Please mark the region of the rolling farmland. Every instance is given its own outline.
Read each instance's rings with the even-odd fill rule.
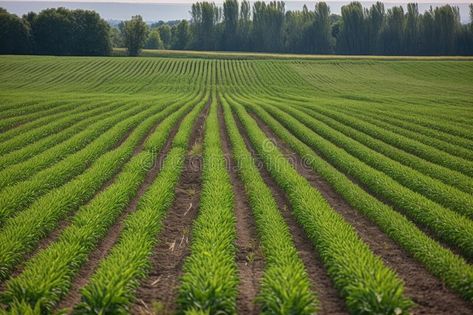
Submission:
[[[60,312],[79,314],[361,314],[473,314],[473,60],[402,58],[319,58],[241,54],[169,53],[160,57],[66,57],[0,56],[0,314],[54,314]]]

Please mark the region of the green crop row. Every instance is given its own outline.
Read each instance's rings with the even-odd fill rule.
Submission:
[[[390,131],[418,142],[423,144],[437,149],[447,153],[453,156],[472,161],[473,157],[473,151],[466,149],[462,147],[443,140],[440,140],[434,137],[424,135],[418,132],[409,130],[409,129],[398,126],[393,126],[385,122],[384,119],[378,119],[379,114],[370,115],[359,111],[349,111],[345,108],[338,109],[343,112],[348,113],[352,116],[360,118],[381,128]],[[467,141],[469,140],[462,138],[460,138]]]
[[[161,112],[161,118],[166,117],[168,112],[177,106],[171,107],[164,110],[166,104],[158,104],[160,105],[151,107],[144,105],[135,107],[132,112],[128,113],[129,117],[118,115],[121,119],[126,118],[118,122],[114,116],[106,123],[113,127],[97,138],[84,148],[53,165],[37,173],[27,180],[5,188],[0,193],[0,223],[4,223],[7,218],[22,211],[32,204],[36,199],[55,188],[59,187],[86,170],[88,166],[101,156],[101,155],[114,147],[126,136],[127,132],[131,130],[145,118],[157,112]]]
[[[203,157],[203,180],[200,204],[199,215],[193,224],[191,253],[186,259],[184,264],[180,290],[178,299],[181,312],[203,311],[213,314],[231,314],[235,313],[237,289],[237,270],[235,260],[235,247],[234,242],[236,237],[235,220],[233,209],[233,192],[226,166],[221,144],[217,114],[216,96],[214,92],[208,117],[206,121]]]
[[[456,124],[456,127],[464,128],[465,127],[471,130],[470,121],[473,117],[467,109],[459,107],[460,104],[456,100],[452,102],[444,103],[440,106],[433,106],[427,101],[423,100],[414,102],[403,102],[396,104],[390,104],[390,107],[383,104],[371,104],[375,106],[366,107],[365,104],[358,104],[362,106],[353,106],[354,109],[365,107],[367,113],[377,113],[383,115],[383,121],[385,117],[393,122],[398,123],[402,121],[407,129],[418,131],[423,134],[428,130],[428,134],[449,137],[459,140],[465,137],[454,135],[449,131],[438,128],[447,121]],[[409,115],[404,114],[407,108],[409,112]],[[434,123],[434,128],[427,126]]]
[[[419,194],[404,187],[383,173],[373,169],[316,134],[293,117],[274,107],[270,106],[265,108],[286,127],[293,132],[298,138],[324,157],[335,166],[364,185],[372,192],[384,198],[391,204],[400,209],[414,221],[429,228],[435,235],[460,251],[467,258],[473,257],[473,222],[465,217],[442,207]]]
[[[36,126],[40,126],[39,122],[42,122],[43,125],[49,122],[56,120],[61,117],[65,117],[69,114],[77,112],[77,103],[68,101],[64,103],[64,100],[59,100],[51,103],[54,107],[48,110],[26,114],[26,115],[15,116],[6,118],[0,120],[0,131],[5,132],[11,133],[15,133],[16,131],[14,127],[17,125],[21,124],[30,125],[25,128],[21,128],[23,132],[31,128]],[[88,106],[82,107],[81,105],[79,110],[83,110],[89,108]],[[4,137],[0,137],[1,140],[5,139]]]
[[[112,249],[109,254],[101,263],[99,267],[86,286],[82,290],[82,301],[75,309],[76,314],[125,314],[129,312],[128,308],[134,297],[134,293],[141,280],[146,276],[150,266],[149,261],[157,242],[157,236],[162,228],[166,212],[173,202],[175,189],[181,174],[192,127],[203,107],[205,101],[199,104],[184,119],[173,141],[172,147],[165,160],[158,176],[139,201],[136,211],[127,218],[124,223],[124,228],[117,243]]]
[[[272,195],[271,190],[267,187],[254,162],[251,154],[248,150],[238,130],[230,108],[226,101],[222,99],[227,130],[232,146],[233,155],[252,210],[265,259],[265,269],[258,301],[262,304],[261,311],[265,314],[314,314],[317,308],[317,300],[310,288],[310,284],[307,273],[295,247],[289,230]]]
[[[305,158],[306,163],[317,173],[321,176],[354,208],[365,215],[390,237],[420,262],[433,274],[442,280],[451,288],[468,300],[473,301],[473,268],[462,258],[456,255],[433,240],[405,217],[371,195],[355,184],[346,176],[319,156],[303,142],[289,132],[282,124],[272,117],[260,107],[254,106],[249,106],[270,128],[298,154]]]
[[[447,184],[468,193],[473,194],[473,182],[471,178],[461,173],[430,162],[397,148],[378,139],[355,129],[350,125],[341,122],[305,107],[298,107],[307,114],[335,129],[341,132],[347,136],[388,157],[414,169],[430,177],[438,179]]]
[[[364,146],[358,142],[346,136],[340,132],[329,127],[324,122],[315,119],[295,108],[288,108],[284,107],[285,112],[293,117],[309,128],[321,138],[323,138],[344,150],[367,165],[382,172],[402,185],[420,194],[441,205],[446,209],[450,209],[468,217],[473,219],[473,197],[466,193],[448,185],[424,175],[417,171],[405,166],[398,162],[394,161],[379,153]],[[430,208],[439,206],[429,203],[424,203]],[[329,147],[328,142],[324,142],[325,146]],[[278,103],[277,107],[284,109]],[[322,151],[321,144],[318,149]]]
[[[347,124],[356,129],[412,154],[424,159],[451,169],[472,177],[473,175],[473,162],[449,154],[445,152],[429,146],[407,137],[385,129],[386,128],[375,125],[373,120],[362,122],[358,119],[349,117],[339,111],[335,111],[325,108],[322,109],[320,106],[310,106],[315,110],[335,119]]]
[[[459,149],[463,152],[470,152],[469,155],[462,154],[461,156],[467,159],[473,159],[472,154],[473,156],[473,142],[472,140],[434,129],[428,128],[412,122],[406,121],[405,114],[397,114],[391,111],[371,111],[355,108],[350,110],[369,116],[390,125],[389,128],[393,128],[394,126],[399,127],[405,130],[410,130],[409,135],[413,135],[414,131],[418,137],[417,139],[423,143],[428,144],[434,139],[433,146],[438,142],[439,144],[438,148],[442,148],[447,143],[452,145],[454,155],[458,155],[457,150]],[[466,149],[466,151],[462,150]]]
[[[0,114],[0,119],[2,120],[6,118],[13,117],[22,117],[36,113],[42,112],[44,113],[51,109],[57,107],[57,104],[49,99],[39,99],[34,100],[30,99],[27,101],[15,99],[14,101],[3,98],[1,106],[2,111]]]
[[[374,255],[366,244],[362,241],[353,228],[336,212],[329,205],[320,193],[310,185],[308,181],[300,175],[296,171],[277,148],[268,146],[271,142],[259,128],[257,124],[240,104],[233,102],[232,104],[248,135],[256,150],[261,156],[266,167],[278,184],[287,193],[294,215],[317,250],[335,286],[345,299],[348,308],[352,313],[361,314],[400,314],[408,311],[412,302],[404,296],[403,284],[393,271],[385,266],[380,258]]]
[[[32,310],[39,308],[43,312],[51,312],[53,307],[68,290],[74,276],[80,267],[87,259],[90,253],[104,236],[138,191],[155,159],[156,153],[161,150],[172,129],[189,109],[188,104],[167,117],[152,133],[159,137],[150,136],[144,147],[149,148],[135,155],[124,167],[110,186],[104,191],[99,194],[89,203],[81,208],[74,217],[71,223],[62,233],[56,242],[42,251],[31,260],[27,262],[23,271],[19,276],[10,280],[6,284],[6,289],[2,296],[3,303],[8,305],[12,310],[19,306],[24,312],[26,303],[30,305]]]
[[[46,137],[22,148],[8,153],[0,157],[0,170],[3,170],[8,167],[18,164],[34,157],[53,147],[66,141],[78,133],[83,131],[96,122],[131,108],[136,104],[130,103],[124,103],[119,105],[113,104],[110,106],[102,106],[98,107],[96,112],[91,115],[91,117],[86,118],[67,128],[58,133]]]
[[[59,220],[92,198],[104,183],[112,178],[133,154],[135,148],[156,123],[173,111],[173,108],[153,115],[145,119],[118,148],[108,152],[95,161],[88,170],[63,186],[48,193],[34,202],[32,206],[6,222],[0,233],[0,280],[8,277],[9,273],[16,264],[20,262],[23,255],[31,251],[38,242],[57,226]]]
[[[47,116],[42,119],[34,122],[36,124],[28,124],[21,128],[21,126],[10,131],[8,136],[0,148],[0,154],[3,155],[12,151],[16,150],[50,135],[61,131],[65,128],[73,124],[82,117],[89,115],[89,112],[102,105],[111,102],[109,101],[105,101],[103,102],[79,104],[73,102],[69,107],[73,108],[65,113],[60,113],[57,115]],[[31,125],[36,126],[29,130],[24,130]],[[0,136],[1,137],[5,137],[6,133]]]
[[[433,130],[437,130],[453,136],[460,137],[466,139],[473,140],[473,136],[469,133],[471,130],[471,124],[469,127],[470,129],[466,129],[461,127],[454,124],[447,124],[448,120],[445,120],[445,116],[438,118],[434,118],[430,116],[426,116],[424,115],[420,116],[416,115],[404,115],[396,117],[402,117],[402,120],[410,122],[416,125],[420,125]]]
[[[33,157],[25,162],[10,166],[6,169],[0,171],[0,191],[6,187],[11,186],[19,182],[26,180],[35,174],[44,169],[52,166],[67,156],[80,150],[96,139],[118,123],[136,113],[136,104],[134,104],[127,110],[117,112],[113,111],[114,115],[108,115],[104,117],[100,115],[101,120],[86,120],[88,126],[81,131],[74,130],[75,132],[70,139],[48,150]],[[35,149],[36,145],[31,146]],[[10,153],[16,153],[16,151]]]

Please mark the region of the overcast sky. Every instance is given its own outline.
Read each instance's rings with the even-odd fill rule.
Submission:
[[[128,19],[133,15],[139,14],[148,22],[161,20],[165,21],[186,19],[190,18],[189,10],[192,2],[205,0],[0,0],[0,7],[5,7],[8,11],[20,16],[30,11],[37,12],[49,8],[54,8],[62,6],[71,9],[80,9],[93,10],[97,12],[106,20],[123,20]],[[469,23],[470,19],[468,6],[473,0],[383,0],[388,8],[393,6],[415,1],[419,2],[419,10],[423,12],[433,6],[449,3],[459,5],[460,13],[462,23]],[[311,9],[318,0],[284,0],[286,3],[286,10],[300,10],[305,2]],[[340,14],[342,6],[353,0],[325,0],[333,13]],[[367,7],[377,0],[359,0]],[[220,5],[224,0],[206,0],[207,1],[212,1]],[[257,1],[255,0],[248,0],[251,2]]]

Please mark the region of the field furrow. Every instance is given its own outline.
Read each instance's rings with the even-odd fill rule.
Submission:
[[[223,52],[144,50],[141,57],[125,57],[122,49],[107,57],[43,56],[0,56],[0,314],[24,315],[207,314],[338,314],[433,315],[473,315],[473,120],[472,59],[467,57],[334,56]],[[180,25],[171,27],[171,37],[181,35]],[[341,35],[347,26],[340,24]]]
[[[365,217],[346,202],[321,176],[314,172],[298,154],[291,150],[289,146],[276,137],[270,128],[255,116],[255,120],[259,121],[259,126],[286,156],[300,174],[307,178],[314,187],[319,190],[332,207],[348,222],[353,226],[362,239],[376,255],[380,256],[385,264],[394,270],[404,281],[406,293],[416,304],[413,309],[413,313],[440,314],[449,314],[453,306],[460,314],[467,314],[469,310],[469,304],[463,300],[459,295],[447,289],[441,281],[433,276],[427,269],[408,255],[405,251]],[[425,288],[429,288],[428,293],[426,297]]]

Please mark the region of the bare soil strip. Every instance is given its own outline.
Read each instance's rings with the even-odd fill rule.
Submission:
[[[472,314],[473,306],[451,291],[438,279],[431,274],[420,264],[365,217],[353,208],[340,196],[332,189],[330,185],[304,163],[301,158],[273,133],[271,129],[262,122],[256,115],[252,114],[259,126],[273,142],[287,157],[300,174],[306,178],[324,197],[335,210],[349,223],[353,226],[361,238],[375,254],[381,257],[385,264],[391,268],[404,280],[406,293],[417,305],[412,309],[413,314],[456,314]]]
[[[236,243],[237,249],[237,263],[239,274],[239,281],[237,303],[237,310],[238,314],[259,314],[259,309],[255,299],[259,292],[259,287],[264,271],[264,257],[261,250],[255,223],[245,190],[244,186],[237,173],[237,166],[232,156],[231,146],[225,123],[221,106],[219,106],[218,115],[220,126],[220,132],[227,169],[229,173],[234,193],[234,206],[236,219],[237,237]]]
[[[175,199],[164,221],[163,229],[159,236],[159,241],[151,258],[151,267],[148,276],[141,284],[137,291],[137,298],[132,308],[132,314],[139,314],[174,314],[176,307],[176,302],[180,278],[184,261],[190,251],[190,241],[192,224],[198,213],[201,188],[202,158],[201,151],[204,133],[204,125],[210,106],[208,102],[193,128],[189,145],[189,153],[186,157],[182,174],[175,192]]]
[[[246,144],[248,150],[252,153],[253,157],[257,163],[260,173],[266,184],[271,190],[283,217],[289,229],[293,239],[294,244],[305,267],[310,279],[312,290],[317,293],[318,298],[320,302],[320,309],[318,313],[322,315],[348,314],[346,309],[344,300],[340,297],[333,285],[321,260],[317,252],[313,247],[311,242],[305,234],[302,228],[297,222],[293,215],[289,202],[285,193],[277,184],[266,169],[263,163],[254,150],[246,132],[244,128],[235,114],[235,119],[240,132]]]
[[[141,197],[146,191],[158,174],[160,170],[165,157],[171,147],[172,141],[179,128],[180,123],[173,127],[167,140],[152,167],[146,176],[145,180],[140,187],[136,195],[125,210],[121,214],[114,225],[110,229],[107,235],[99,243],[93,252],[89,255],[89,259],[81,268],[75,277],[72,283],[71,288],[67,294],[58,305],[58,309],[71,308],[80,301],[80,289],[86,285],[98,266],[101,260],[105,258],[118,239],[124,226],[123,224],[126,217],[135,210]],[[136,148],[134,149],[133,156],[139,154],[143,149],[145,143],[149,136],[154,132],[161,122],[161,120],[151,129]],[[97,193],[98,194],[103,191],[112,184],[118,173],[114,177],[105,184]]]

